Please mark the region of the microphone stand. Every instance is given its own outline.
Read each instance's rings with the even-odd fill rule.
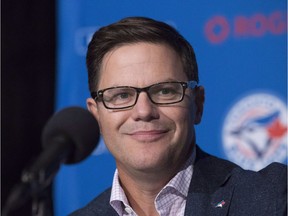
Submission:
[[[73,147],[67,140],[69,141],[70,139],[63,135],[55,136],[51,141],[51,145],[45,149],[31,166],[22,173],[21,179],[21,183],[14,188],[11,193],[7,200],[6,204],[3,211],[3,216],[9,216],[9,213],[13,210],[15,210],[23,205],[32,198],[32,216],[53,216],[52,209],[48,208],[49,192],[48,188],[51,184],[54,178],[60,167],[61,162],[65,161],[69,155],[72,151]]]
[[[53,166],[47,167],[43,167],[41,162],[46,160],[45,155],[50,155],[45,152],[40,155],[40,160],[35,160],[39,163],[36,163],[29,168],[23,171],[21,178],[21,182],[15,186],[9,195],[5,205],[2,212],[2,216],[10,216],[12,212],[23,206],[30,200],[32,199],[32,216],[52,216],[53,214],[52,205],[49,201],[49,190],[52,182],[60,166],[60,162],[56,160]],[[63,157],[59,157],[59,161],[60,159]]]
[[[46,174],[48,173],[44,171],[46,170],[41,170],[37,173],[36,178],[33,172],[24,172],[22,176],[22,181],[27,182],[29,182],[30,186],[30,190],[32,201],[32,216],[52,216],[53,212],[49,200],[49,192],[50,186],[56,174],[56,171],[48,175]]]
[[[32,199],[32,216],[51,216],[53,211],[48,205],[49,191],[48,189],[62,162],[69,164],[76,163],[82,160],[92,152],[96,145],[99,139],[99,127],[95,119],[92,114],[83,108],[71,107],[61,111],[49,120],[44,129],[42,136],[44,149],[36,161],[30,168],[23,172],[20,184],[17,185],[9,196],[3,209],[3,215],[8,216],[13,211],[25,204],[28,200]],[[82,143],[86,143],[83,147]]]

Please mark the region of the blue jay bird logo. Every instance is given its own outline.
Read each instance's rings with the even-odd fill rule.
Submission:
[[[226,117],[223,128],[222,134],[224,151],[228,158],[244,168],[255,170],[260,169],[274,161],[286,163],[287,157],[287,107],[281,100],[273,95],[261,93],[262,94],[254,94],[243,98],[234,105]]]
[[[279,117],[280,111],[276,111],[266,116],[262,116],[255,118],[250,119],[234,131],[231,131],[231,134],[238,137],[238,138],[243,140],[254,152],[257,158],[262,158],[269,150],[272,144],[274,139],[280,138],[287,133],[287,127],[280,122]]]

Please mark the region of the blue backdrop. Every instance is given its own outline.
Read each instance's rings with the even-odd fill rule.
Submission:
[[[257,170],[273,161],[286,163],[287,159],[287,60],[287,45],[286,0],[273,1],[269,0],[216,0],[197,1],[191,0],[161,0],[155,1],[125,0],[58,0],[58,65],[56,110],[69,106],[76,105],[85,107],[85,101],[89,96],[85,63],[86,48],[95,30],[102,26],[106,25],[128,16],[146,16],[164,21],[173,26],[191,43],[195,50],[200,70],[200,84],[206,87],[206,99],[203,119],[201,124],[196,127],[197,137],[197,142],[204,150],[217,156],[231,160],[247,169]],[[101,140],[97,148],[89,158],[79,164],[67,166],[62,166],[55,182],[55,216],[65,215],[82,206],[106,188],[111,185],[115,166],[114,161]]]

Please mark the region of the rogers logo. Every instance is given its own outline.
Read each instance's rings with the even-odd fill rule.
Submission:
[[[214,44],[218,44],[222,43],[230,37],[238,38],[241,37],[261,37],[269,33],[273,35],[279,35],[287,33],[287,28],[286,13],[279,11],[275,11],[268,15],[265,15],[261,13],[257,13],[251,16],[245,16],[243,15],[234,17],[234,19],[230,20],[226,17],[222,15],[217,15],[213,17],[207,21],[204,27],[204,33],[209,42]]]

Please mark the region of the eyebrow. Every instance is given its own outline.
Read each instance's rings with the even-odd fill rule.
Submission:
[[[156,84],[164,82],[185,82],[187,81],[180,80],[169,78],[167,79],[163,79],[163,80],[151,83],[144,86],[140,86],[140,87],[138,86],[127,84],[128,85],[124,84],[114,84],[107,87],[103,87],[105,88],[101,87],[100,89],[98,85],[98,90],[103,89],[117,87],[136,87],[141,88]]]

